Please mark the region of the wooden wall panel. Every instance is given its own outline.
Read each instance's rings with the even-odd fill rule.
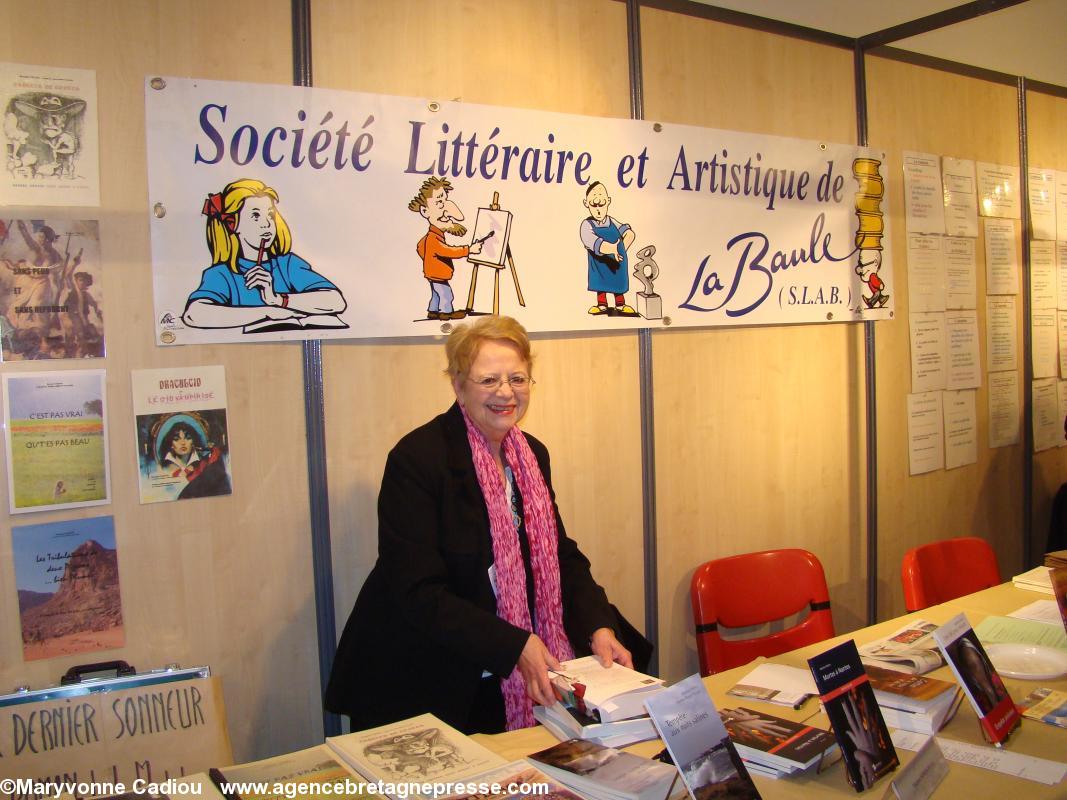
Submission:
[[[865,625],[863,509],[864,495],[863,349],[861,325],[831,325],[663,331],[654,335],[654,365],[661,668],[663,676],[674,681],[698,669],[688,591],[694,567],[709,559],[769,548],[800,547],[813,551],[825,566],[839,632]],[[666,12],[645,9],[641,15],[646,118],[650,119],[835,142],[855,142],[851,52]]]
[[[1037,92],[1029,91],[1026,96],[1027,112],[1028,156],[1030,168],[1053,169],[1067,171],[1067,99]],[[1039,563],[1048,543],[1052,501],[1060,485],[1067,480],[1067,447],[1061,447],[1034,454],[1033,471],[1031,552],[1035,563]]]
[[[85,3],[0,1],[0,60],[96,70],[99,104],[101,207],[81,209],[4,208],[4,217],[52,215],[100,219],[107,357],[97,362],[4,363],[2,371],[106,367],[113,504],[92,509],[7,516],[4,492],[4,535],[0,540],[0,687],[50,685],[72,664],[122,657],[142,670],[177,661],[184,666],[207,664],[222,678],[235,756],[242,761],[302,747],[322,738],[310,555],[300,345],[209,346],[158,348],[154,343],[143,83],[146,75],[176,75],[285,84],[291,82],[289,2],[228,2],[224,15],[210,0],[177,0],[165,3],[113,0]],[[28,663],[22,660],[11,550],[10,526],[103,514],[115,515],[126,638],[125,648]],[[130,382],[130,370],[221,363],[227,369],[233,496],[182,501],[176,504],[139,505]]]
[[[442,6],[412,1],[391,3],[334,1],[313,5],[314,72],[316,86],[616,117],[629,117],[625,5],[611,0],[577,3],[561,0],[540,3],[475,1]],[[568,531],[592,560],[594,573],[612,599],[639,628],[644,625],[640,435],[636,333],[616,335],[535,336],[537,387],[523,428],[544,440],[552,453],[554,486]],[[377,527],[375,504],[386,454],[401,435],[449,407],[453,395],[441,372],[444,366],[443,337],[400,344],[374,341],[324,346],[329,479],[337,622],[341,628],[376,557]],[[519,273],[537,268],[538,259],[558,257],[549,252],[516,254]],[[561,254],[581,269],[580,250]],[[412,248],[425,229],[412,222]],[[414,252],[410,261],[397,269],[420,269]],[[508,314],[510,298],[504,285],[501,309]],[[461,265],[460,285],[469,280]],[[477,42],[470,36],[476,19]]]
[[[904,612],[900,562],[907,549],[938,539],[964,535],[978,535],[993,543],[1002,573],[1008,577],[1021,567],[1023,506],[1022,475],[1025,446],[988,448],[988,379],[986,370],[984,238],[981,231],[976,245],[979,337],[984,380],[976,395],[978,463],[916,476],[909,476],[906,404],[911,385],[906,247],[901,160],[903,150],[915,150],[994,163],[1019,165],[1016,88],[872,56],[867,59],[869,139],[891,153],[886,185],[893,225],[894,272],[897,321],[877,327],[877,370],[879,526],[879,616],[883,618]],[[1017,298],[1020,384],[1022,390],[1022,297]]]

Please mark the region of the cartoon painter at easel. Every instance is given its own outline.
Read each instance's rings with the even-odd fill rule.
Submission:
[[[620,223],[608,214],[611,200],[604,185],[596,180],[588,186],[583,204],[591,215],[581,222],[580,231],[581,240],[587,252],[588,272],[588,290],[596,293],[596,303],[587,310],[590,315],[602,315],[632,317],[639,316],[636,310],[626,303],[625,295],[629,288],[629,267],[628,250],[636,237],[629,224]],[[614,307],[608,305],[608,294],[614,295]]]
[[[423,274],[430,285],[431,292],[425,318],[432,320],[463,319],[467,311],[454,309],[454,296],[449,282],[454,274],[453,259],[480,254],[483,242],[474,242],[470,245],[449,245],[444,238],[446,234],[459,237],[466,235],[467,229],[461,222],[465,217],[455,202],[448,197],[453,188],[447,179],[433,176],[424,181],[408,205],[409,210],[420,214],[429,224],[429,229],[415,248],[422,262]]]
[[[336,315],[344,311],[347,304],[340,290],[329,280],[315,271],[307,261],[292,252],[292,234],[277,207],[279,196],[274,189],[255,179],[241,179],[228,184],[222,192],[209,195],[201,212],[207,217],[206,239],[213,263],[203,273],[199,287],[190,294],[182,318],[186,325],[198,328],[226,328],[248,326],[270,322],[279,324],[273,329],[307,327],[347,327]]]

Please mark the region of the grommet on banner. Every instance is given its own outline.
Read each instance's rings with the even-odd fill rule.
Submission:
[[[428,103],[428,109],[432,112],[437,113],[440,109],[440,104],[435,101]]]
[[[155,90],[163,90],[166,86],[166,82],[163,78],[159,77],[155,77],[150,80],[149,85]]]
[[[156,202],[153,207],[153,213],[156,218],[161,219],[165,217],[167,212],[165,206],[161,203]]]
[[[661,123],[654,123],[653,126],[653,130],[658,133],[658,132],[662,132],[663,127]]]
[[[663,317],[662,322],[664,326],[669,326],[672,324],[672,320],[670,316],[667,316]]]

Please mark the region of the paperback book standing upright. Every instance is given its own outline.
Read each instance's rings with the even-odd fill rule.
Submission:
[[[875,698],[874,691],[866,674],[854,641],[849,640],[808,661],[826,713],[830,720],[844,759],[849,782],[858,793],[870,788],[878,779],[896,768],[900,762]]]
[[[948,663],[978,715],[983,733],[993,745],[1000,747],[1019,723],[1021,716],[965,615],[960,613],[933,633]]]

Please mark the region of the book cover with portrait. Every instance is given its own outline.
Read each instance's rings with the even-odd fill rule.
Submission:
[[[131,375],[136,431],[140,500],[142,504],[227,495],[232,494],[232,484],[226,409],[225,371],[223,366],[200,366],[133,371]]]
[[[991,743],[999,746],[1019,724],[1021,716],[998,673],[966,617],[962,612],[937,629],[934,635],[948,663],[976,712],[984,734]]]

